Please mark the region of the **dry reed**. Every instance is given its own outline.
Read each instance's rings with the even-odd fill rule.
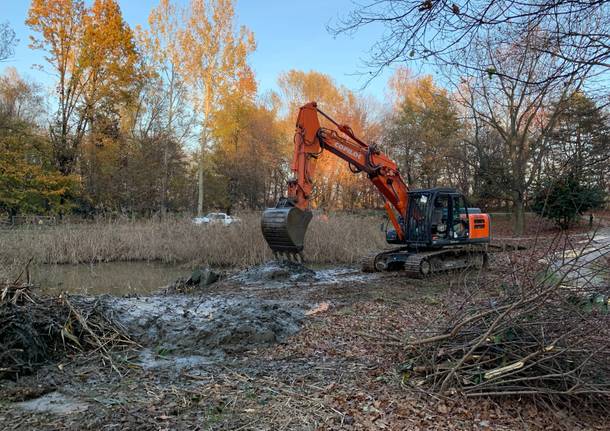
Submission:
[[[36,294],[28,280],[21,281],[23,274],[27,272],[27,267],[17,279],[11,282],[0,282],[0,380],[6,378],[16,378],[34,371],[42,365],[52,360],[57,359],[68,353],[90,351],[120,374],[119,370],[113,359],[112,348],[120,346],[128,346],[132,347],[136,345],[126,334],[124,328],[112,320],[109,314],[102,310],[97,299],[91,300],[80,297],[70,297],[63,295],[56,297],[40,296]]]
[[[214,225],[209,226],[195,225],[188,219],[169,218],[164,220],[137,220],[100,221],[84,224],[67,224],[43,227],[25,227],[0,231],[0,264],[5,268],[19,266],[33,257],[36,263],[67,264],[121,261],[157,261],[165,263],[202,264],[229,267],[243,267],[261,263],[271,258],[271,254],[262,236],[260,228],[260,214],[253,213],[242,216],[240,224],[228,226]],[[333,216],[327,221],[313,219],[307,234],[305,256],[308,262],[351,264],[357,262],[360,257],[385,246],[384,235],[380,228],[381,218],[350,215]]]

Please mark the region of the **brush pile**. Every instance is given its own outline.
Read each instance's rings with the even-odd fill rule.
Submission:
[[[410,360],[403,365],[402,370],[406,381],[418,386],[426,387],[435,392],[447,393],[458,392],[470,396],[534,396],[536,400],[544,400],[566,407],[573,407],[582,405],[608,407],[610,398],[610,314],[608,308],[609,285],[591,272],[595,265],[583,252],[559,266],[550,264],[545,272],[536,275],[517,268],[505,275],[512,287],[496,298],[467,304],[425,338],[413,339],[409,342]],[[591,278],[574,280],[574,273],[586,274]]]
[[[0,283],[0,379],[14,378],[31,373],[42,365],[71,353],[91,351],[118,372],[110,351],[113,346],[134,344],[125,334],[123,329],[107,317],[96,301],[87,300],[83,298],[62,296],[58,297],[46,297],[35,295],[30,283],[17,280],[9,283]]]

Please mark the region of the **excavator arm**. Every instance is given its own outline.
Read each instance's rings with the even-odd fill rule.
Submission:
[[[309,205],[313,189],[313,179],[315,175],[317,158],[326,150],[347,162],[351,171],[355,173],[364,172],[370,180],[384,197],[386,210],[399,238],[404,239],[404,231],[396,216],[395,211],[403,217],[407,214],[408,198],[408,187],[399,173],[396,163],[378,149],[376,145],[368,145],[357,137],[349,126],[340,124],[318,108],[314,101],[301,107],[298,114],[294,139],[294,150],[291,168],[295,177],[288,182],[288,197],[280,200],[275,208],[268,209],[263,213],[262,224],[263,234],[273,252],[297,255],[302,251],[305,232],[312,217]],[[326,118],[336,129],[323,128],[320,124],[320,116]]]

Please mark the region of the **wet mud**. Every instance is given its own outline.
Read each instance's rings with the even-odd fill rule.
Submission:
[[[226,355],[243,352],[255,346],[277,343],[298,332],[308,312],[319,305],[315,298],[306,298],[305,290],[344,281],[359,281],[362,274],[352,269],[327,268],[315,271],[302,264],[274,261],[236,272],[215,283],[185,294],[166,289],[157,294],[149,296],[117,297],[107,295],[91,299],[99,302],[113,320],[123,327],[126,333],[144,348],[141,362],[148,367],[164,366],[164,357],[169,356],[180,359],[185,364],[174,363],[178,367],[194,362],[214,361]],[[294,288],[294,293],[273,299],[250,290],[251,287],[281,291]]]
[[[38,398],[20,402],[15,404],[16,407],[29,412],[36,413],[49,413],[59,415],[67,415],[85,411],[89,408],[88,404],[82,402],[78,400],[55,391],[44,395]]]
[[[249,284],[270,282],[281,283],[314,282],[320,280],[315,271],[299,263],[287,261],[273,261],[258,265],[239,272],[230,276],[228,280],[232,282]]]
[[[118,298],[107,296],[102,299],[104,307],[135,341],[144,346],[165,354],[209,354],[221,352],[230,353],[241,352],[255,345],[267,344],[277,342],[297,332],[304,317],[304,308],[286,301],[272,301],[215,296],[211,297],[180,295],[157,295],[146,297]]]
[[[266,345],[282,341],[299,330],[307,311],[316,306],[317,302],[304,300],[299,288],[305,285],[332,283],[340,274],[335,271],[323,270],[319,274],[304,265],[291,262],[270,262],[225,276],[221,280],[186,293],[166,289],[157,294],[149,296],[120,297],[106,296],[96,298],[111,317],[137,342],[145,348],[142,360],[147,366],[163,366],[163,356],[170,355],[182,358],[187,365],[191,360],[204,362],[221,358],[226,354],[240,353],[255,346]],[[281,290],[292,287],[296,289],[294,299],[284,297],[276,299],[268,298],[244,290],[252,286]],[[151,351],[153,358],[145,357]]]

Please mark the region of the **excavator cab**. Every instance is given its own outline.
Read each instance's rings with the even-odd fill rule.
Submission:
[[[405,233],[401,237],[393,230],[388,231],[386,238],[389,243],[401,245],[398,249],[382,252],[363,262],[363,271],[404,270],[411,277],[423,277],[439,272],[467,268],[481,268],[487,263],[486,245],[490,240],[490,222],[488,214],[482,214],[478,208],[468,207],[465,197],[454,189],[442,188],[409,191],[407,215],[398,219],[399,228]]]
[[[435,188],[409,191],[408,215],[399,219],[403,232],[405,232],[404,239],[400,239],[395,230],[389,230],[386,234],[387,242],[391,244],[402,244],[420,248],[433,248],[459,244],[468,244],[489,242],[489,216],[483,213],[477,208],[468,207],[465,197],[454,189],[446,188]]]

